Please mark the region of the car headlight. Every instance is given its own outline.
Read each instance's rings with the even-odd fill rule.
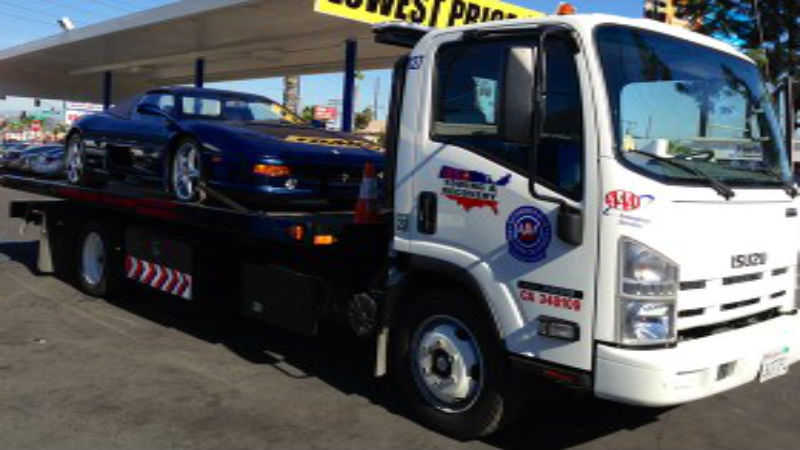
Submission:
[[[678,288],[678,266],[660,253],[630,238],[622,238],[619,245],[618,284],[618,294],[619,308],[618,319],[619,341],[626,345],[652,345],[673,342],[676,337],[675,319],[676,315],[676,299]]]

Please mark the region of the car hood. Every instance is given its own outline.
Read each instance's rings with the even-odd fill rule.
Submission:
[[[371,161],[381,164],[383,160],[383,154],[379,152],[379,146],[354,135],[309,127],[268,122],[235,122],[229,121],[216,124],[218,128],[223,128],[240,136],[260,147],[272,156],[278,157],[287,162],[308,163],[318,162],[332,163],[336,161],[343,163],[362,163],[366,161]]]

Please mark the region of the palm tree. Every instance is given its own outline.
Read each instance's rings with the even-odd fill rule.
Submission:
[[[295,113],[299,113],[300,89],[300,76],[288,76],[284,78],[284,84],[283,103],[286,108]]]

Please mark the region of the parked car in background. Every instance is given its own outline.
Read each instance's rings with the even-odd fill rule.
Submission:
[[[25,149],[31,144],[18,142],[12,144],[4,145],[2,151],[0,151],[0,168],[7,169],[12,169],[18,164],[18,160],[22,155]]]
[[[46,155],[57,150],[63,159],[63,146],[59,144],[51,144],[43,145],[30,145],[18,150],[12,150],[13,158],[8,161],[7,168],[14,171],[23,172],[32,172],[32,165],[40,160],[46,161]],[[63,171],[63,162],[62,169]]]
[[[41,177],[60,178],[64,176],[64,146],[60,144],[51,144],[28,149],[23,155],[21,159],[25,160],[23,164],[23,169]]]
[[[352,204],[357,197],[365,163],[373,163],[379,171],[384,167],[384,156],[376,145],[353,135],[328,131],[302,119],[279,104],[265,97],[236,92],[201,88],[175,87],[156,89],[135,97],[104,112],[81,117],[68,134],[65,154],[67,178],[71,183],[85,185],[100,184],[113,177],[153,183],[181,202],[194,202],[203,199],[203,185],[236,198],[265,203],[301,199],[323,199],[339,204]]]

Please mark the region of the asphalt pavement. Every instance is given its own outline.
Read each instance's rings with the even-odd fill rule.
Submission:
[[[103,301],[85,296],[69,284],[53,277],[37,275],[33,269],[37,247],[35,226],[19,236],[19,222],[7,218],[9,200],[34,197],[0,188],[0,449],[116,449],[361,448],[475,448],[698,449],[800,448],[800,367],[793,367],[789,374],[765,384],[754,383],[716,397],[670,409],[655,410],[630,407],[556,391],[536,395],[518,421],[507,430],[482,441],[458,442],[419,426],[405,415],[391,383],[373,380],[370,375],[372,348],[329,326],[316,339],[293,336],[247,320],[199,308],[134,287],[118,298]]]

